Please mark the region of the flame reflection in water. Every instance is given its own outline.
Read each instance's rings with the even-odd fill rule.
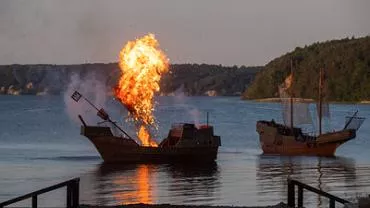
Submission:
[[[123,189],[122,191],[118,191],[113,193],[115,200],[123,204],[130,203],[141,203],[152,204],[153,202],[152,195],[152,191],[150,185],[151,183],[149,169],[148,165],[143,164],[137,167],[135,176],[135,180],[125,177],[121,178],[121,177],[114,178],[113,183],[121,187],[133,187],[128,190]],[[133,181],[136,181],[136,184],[132,184]]]
[[[95,174],[94,178],[88,178],[88,184],[94,184],[89,188],[94,190],[96,196],[90,196],[97,200],[94,204],[105,205],[130,204],[142,203],[153,204],[162,201],[170,201],[175,198],[178,202],[190,204],[201,201],[208,203],[218,197],[215,189],[220,186],[219,182],[218,167],[216,163],[204,165],[197,165],[149,164],[133,164],[127,165],[105,164],[100,165]],[[90,203],[93,199],[89,199]]]

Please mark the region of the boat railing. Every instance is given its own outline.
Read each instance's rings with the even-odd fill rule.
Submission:
[[[305,189],[312,192],[325,197],[329,199],[329,208],[335,208],[335,203],[337,202],[343,204],[350,203],[350,202],[344,199],[335,196],[321,190],[320,190],[308,185],[293,179],[288,178],[288,194],[287,192],[288,198],[288,206],[291,207],[296,207],[295,186],[297,186],[298,190],[297,207],[304,207],[303,204],[303,190]]]
[[[78,208],[79,206],[79,183],[80,179],[79,178],[75,178],[52,186],[33,192],[16,198],[14,198],[4,202],[0,202],[0,208],[4,208],[6,206],[22,201],[27,199],[32,198],[32,208],[37,208],[38,206],[38,196],[45,193],[64,187],[66,187],[66,207],[69,208]]]
[[[352,116],[353,117],[346,116],[345,118],[345,122],[346,124],[344,128],[345,129],[353,129],[357,131],[361,126],[363,123],[365,119],[364,117]]]

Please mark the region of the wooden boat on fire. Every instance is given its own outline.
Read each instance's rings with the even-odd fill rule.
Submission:
[[[213,134],[213,126],[203,125],[197,128],[194,124],[186,123],[172,125],[167,138],[164,139],[157,147],[145,146],[139,145],[134,139],[120,136],[115,136],[113,135],[110,127],[92,126],[83,125],[81,128],[81,134],[87,137],[94,145],[105,162],[144,163],[150,162],[157,163],[167,162],[171,163],[184,162],[213,162],[217,157],[218,148],[221,144],[220,137]]]
[[[356,132],[362,124],[365,118],[361,117],[357,117],[358,110],[350,117],[346,117],[344,129],[322,133],[322,118],[329,115],[329,105],[323,103],[323,81],[324,75],[322,70],[320,70],[319,81],[319,101],[317,107],[318,111],[319,129],[318,136],[303,132],[302,128],[295,127],[293,121],[299,123],[299,120],[305,120],[302,124],[311,119],[309,112],[307,102],[305,109],[306,113],[296,112],[297,110],[293,105],[299,105],[294,103],[292,86],[293,82],[293,77],[292,62],[291,64],[291,73],[289,81],[285,81],[285,85],[279,89],[280,94],[284,94],[283,90],[290,88],[289,98],[282,100],[283,110],[283,116],[284,124],[277,123],[273,120],[269,121],[261,120],[257,122],[256,129],[259,135],[260,145],[264,154],[287,155],[305,155],[328,156],[334,156],[336,150],[339,146],[356,137]]]
[[[124,163],[187,163],[185,162],[198,163],[213,162],[216,160],[219,146],[221,146],[221,140],[220,136],[214,135],[214,127],[208,124],[208,115],[207,118],[207,124],[197,126],[191,123],[181,123],[173,124],[167,136],[157,147],[151,146],[144,146],[140,145],[119,126],[114,122],[110,118],[104,109],[95,107],[91,102],[76,91],[71,97],[77,102],[82,97],[93,107],[97,110],[97,115],[102,119],[104,123],[108,123],[112,126],[101,126],[97,125],[93,126],[87,125],[81,115],[78,116],[83,125],[81,127],[81,134],[88,138],[94,145],[104,161],[108,163],[113,163],[117,162]],[[112,128],[118,129],[121,134],[117,135],[112,134]]]

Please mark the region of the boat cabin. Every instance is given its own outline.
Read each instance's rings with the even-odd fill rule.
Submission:
[[[269,121],[262,120],[257,122],[257,129],[259,129],[259,133],[261,134],[262,132],[262,135],[264,130],[261,129],[267,129],[265,128],[261,128],[262,126],[266,126],[271,128],[276,129],[278,135],[289,136],[294,136],[294,138],[298,141],[304,142],[307,141],[313,141],[317,138],[316,137],[308,135],[309,134],[303,133],[301,128],[294,127],[292,128],[285,125],[280,124],[275,122],[274,120],[270,121]]]
[[[215,136],[213,130],[213,126],[205,125],[197,126],[193,124],[189,123],[177,123],[172,125],[168,135],[159,145],[159,147],[168,147],[175,146],[179,147],[208,146],[220,146],[220,136]]]

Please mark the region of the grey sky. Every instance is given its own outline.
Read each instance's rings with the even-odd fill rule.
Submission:
[[[315,42],[354,36],[365,36],[370,34],[370,0],[224,0],[134,0],[130,1],[118,0],[32,0],[0,0],[0,65],[17,63],[22,64],[37,64],[41,63],[58,64],[68,64],[94,62],[115,62],[120,49],[127,41],[150,32],[154,33],[161,43],[161,48],[165,50],[172,63],[202,63],[232,65],[261,65],[299,46]]]

